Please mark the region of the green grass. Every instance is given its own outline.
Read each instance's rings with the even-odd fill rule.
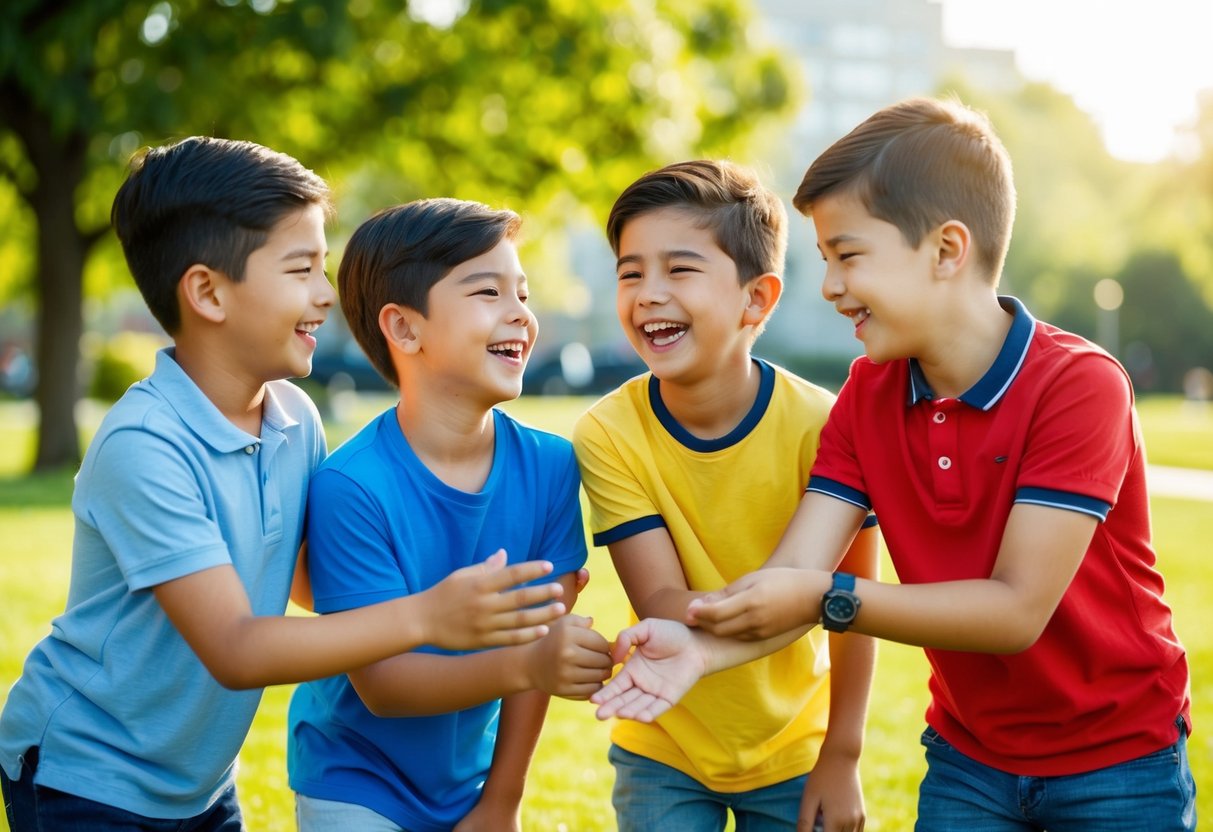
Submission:
[[[4,529],[4,545],[0,552],[0,586],[5,610],[0,617],[0,691],[7,691],[31,646],[48,632],[50,619],[64,608],[70,561],[70,474],[34,478],[18,476],[30,459],[32,410],[20,404],[0,404],[0,529]],[[918,781],[923,769],[918,737],[927,700],[925,659],[917,648],[882,643],[862,765],[869,830],[883,832],[912,828]],[[615,829],[609,797],[614,774],[606,760],[608,726],[595,720],[587,703],[554,700],[529,777],[523,812],[523,828],[540,832],[590,832]],[[1213,612],[1205,599],[1209,588],[1206,541],[1213,539],[1213,510],[1209,504],[1159,498],[1153,503],[1156,544],[1179,634],[1189,650],[1196,726],[1189,751],[1198,785],[1208,784],[1213,773],[1213,735],[1206,721],[1213,713]],[[294,830],[292,799],[285,778],[285,717],[290,687],[268,689],[241,757],[239,787],[249,829],[261,831]],[[1196,448],[1213,455],[1213,414],[1194,419],[1177,401],[1145,401],[1140,408],[1152,462],[1193,465]],[[604,550],[590,550],[591,583],[578,604],[578,612],[594,616],[596,628],[610,636],[627,623],[625,597]],[[574,420],[590,402],[585,399],[523,399],[507,408],[526,422],[567,435]],[[384,399],[359,402],[346,423],[330,425],[330,445],[335,445],[390,402]],[[1186,432],[1176,451],[1155,452],[1155,439],[1182,430]],[[1213,816],[1213,798],[1206,788],[1198,791],[1198,814]],[[96,409],[86,412],[85,422],[95,425]],[[894,574],[885,559],[884,576]],[[8,830],[0,816],[0,830]]]
[[[1154,396],[1142,400],[1137,403],[1148,458],[1151,464],[1213,470],[1213,402],[1200,402],[1186,401],[1177,396]]]

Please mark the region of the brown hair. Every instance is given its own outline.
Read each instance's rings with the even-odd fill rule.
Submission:
[[[407,306],[427,316],[429,290],[457,265],[487,252],[504,239],[515,239],[522,220],[510,210],[493,210],[480,203],[447,198],[420,200],[386,209],[362,223],[349,240],[340,263],[337,279],[340,301],[349,329],[375,368],[390,384],[399,384],[386,340],[379,326],[379,312],[390,302]]]
[[[663,208],[677,208],[689,212],[702,228],[710,230],[718,246],[735,262],[742,285],[758,275],[769,273],[782,274],[787,241],[786,211],[776,195],[764,187],[752,171],[727,161],[697,160],[673,164],[646,174],[631,185],[618,197],[609,215],[606,231],[612,249],[618,256],[621,235],[626,224],[643,214]]]
[[[1010,158],[986,116],[956,101],[915,98],[879,110],[822,153],[809,167],[793,200],[794,207],[808,217],[815,202],[824,196],[845,190],[854,194],[872,216],[895,225],[912,248],[918,246],[927,232],[949,220],[959,220],[970,228],[979,263],[996,283],[1006,255],[1014,219],[1016,198]]]

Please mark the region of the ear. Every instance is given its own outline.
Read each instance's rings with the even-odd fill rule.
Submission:
[[[782,294],[783,282],[779,275],[772,273],[766,273],[751,279],[746,285],[747,301],[743,313],[742,321],[743,325],[760,325],[765,322],[776,306]]]
[[[202,264],[194,264],[187,268],[179,281],[177,293],[182,315],[189,313],[212,323],[222,323],[226,318],[226,311],[224,307],[225,283],[230,282],[226,276]]]
[[[420,343],[421,323],[425,320],[421,314],[412,308],[396,304],[386,304],[381,308],[378,319],[379,327],[387,342],[389,349],[407,354],[414,354],[420,351]]]
[[[966,224],[957,220],[947,220],[936,231],[937,254],[936,275],[942,279],[950,279],[965,268],[972,253],[972,235]]]

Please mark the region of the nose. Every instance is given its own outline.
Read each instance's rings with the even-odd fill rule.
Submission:
[[[316,306],[320,308],[327,308],[333,306],[336,301],[336,292],[327,275],[323,270],[317,270],[314,277],[314,292],[313,301]]]
[[[822,295],[824,299],[832,303],[839,298],[845,293],[845,284],[837,275],[836,271],[831,267],[827,265],[821,288]]]
[[[637,296],[638,303],[645,306],[665,303],[669,298],[668,286],[663,278],[658,276],[646,276],[640,279]]]
[[[524,327],[529,327],[536,319],[534,314],[528,306],[519,298],[515,296],[509,309],[507,319],[510,324],[518,324]]]

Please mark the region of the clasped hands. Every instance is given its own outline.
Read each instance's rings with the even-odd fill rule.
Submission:
[[[591,696],[599,720],[617,716],[649,723],[670,709],[702,677],[737,663],[722,648],[730,639],[742,642],[763,641],[820,621],[820,596],[829,583],[829,573],[796,568],[765,568],[741,577],[724,588],[690,602],[685,624],[670,620],[650,618],[620,632],[611,648],[611,661],[623,664],[612,680]]]

